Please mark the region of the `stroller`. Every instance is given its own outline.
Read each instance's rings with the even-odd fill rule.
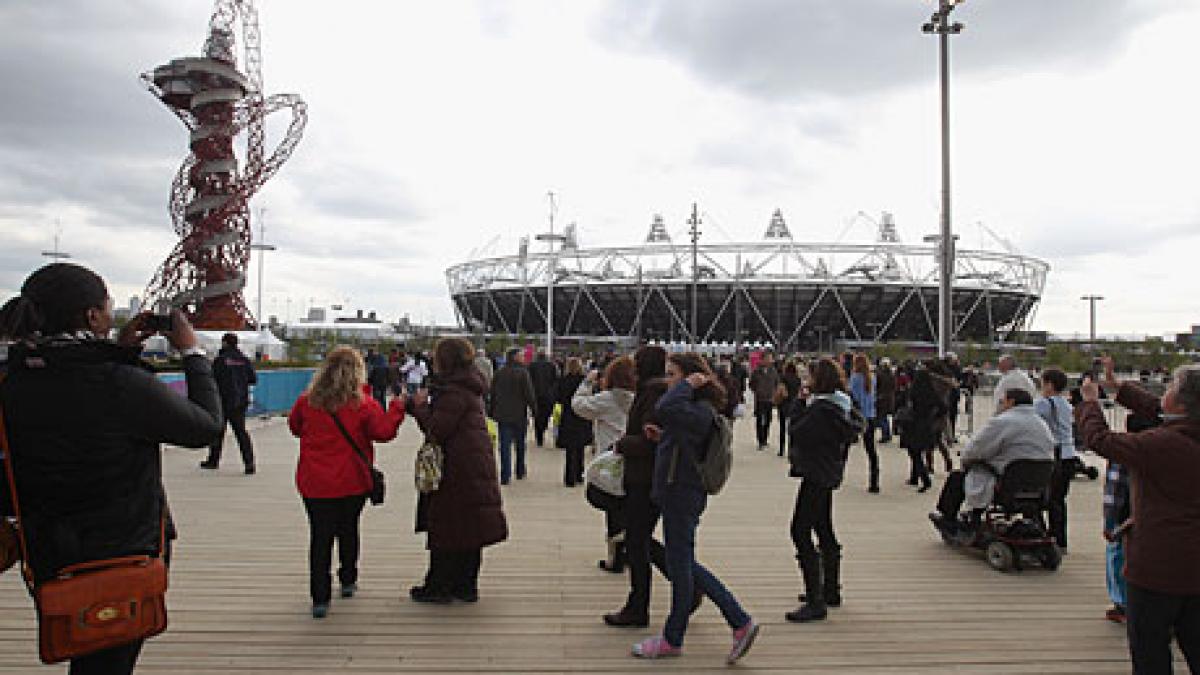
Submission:
[[[1036,562],[1049,571],[1057,570],[1062,560],[1062,555],[1053,538],[1048,532],[1042,513],[1048,497],[1049,484],[1054,465],[1052,461],[1030,460],[1018,460],[1009,464],[997,482],[992,503],[974,517],[960,516],[958,520],[949,522],[943,516],[931,514],[931,520],[946,544],[983,551],[988,564],[996,571],[1021,570],[1028,561]]]

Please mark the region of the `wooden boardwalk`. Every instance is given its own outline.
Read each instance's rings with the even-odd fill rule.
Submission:
[[[486,551],[478,605],[426,606],[409,602],[406,592],[425,570],[424,540],[411,532],[415,500],[410,475],[418,434],[410,419],[395,442],[378,448],[389,480],[389,503],[366,511],[359,597],[334,602],[328,619],[310,619],[306,567],[307,525],[292,479],[298,446],[279,418],[253,424],[260,474],[243,477],[231,437],[225,464],[217,474],[199,470],[200,453],[171,448],[165,452],[165,480],[180,531],[169,595],[171,629],[145,647],[139,673],[641,672],[655,669],[689,673],[722,669],[730,636],[717,610],[707,602],[692,622],[682,658],[651,664],[629,658],[629,645],[662,626],[667,598],[665,582],[656,576],[651,630],[620,630],[602,625],[600,615],[621,605],[627,588],[626,577],[600,572],[594,563],[603,553],[601,516],[584,502],[581,490],[561,487],[562,452],[530,448],[530,477],[504,489],[511,540]],[[1028,673],[1129,673],[1123,628],[1102,620],[1106,601],[1100,519],[1100,481],[1076,481],[1071,496],[1072,549],[1059,572],[994,573],[981,559],[942,546],[925,517],[937,494],[918,495],[906,485],[907,457],[893,444],[883,447],[883,494],[865,493],[865,459],[860,447],[854,449],[846,486],[835,497],[835,519],[845,550],[845,605],[822,624],[799,626],[786,623],[782,615],[795,606],[800,583],[787,530],[796,488],[781,458],[754,450],[752,421],[739,421],[735,472],[726,492],[711,501],[700,530],[700,557],[725,581],[764,628],[755,648],[736,669],[746,672]],[[0,576],[0,673],[55,672],[37,666],[33,608],[15,573]]]

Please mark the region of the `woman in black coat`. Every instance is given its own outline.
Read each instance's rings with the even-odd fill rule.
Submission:
[[[648,625],[651,590],[651,562],[666,576],[664,546],[653,537],[660,515],[659,510],[650,498],[656,443],[646,436],[645,425],[659,423],[654,407],[667,389],[664,377],[667,357],[664,348],[648,345],[638,349],[634,356],[638,382],[636,394],[629,413],[625,434],[613,447],[624,459],[623,487],[625,492],[623,507],[626,522],[625,543],[630,574],[630,591],[621,610],[603,615],[605,623],[612,626],[632,626],[643,627]]]
[[[926,458],[938,444],[940,433],[938,421],[945,416],[946,405],[944,400],[935,389],[930,371],[926,368],[920,367],[915,372],[913,382],[909,389],[905,415],[906,419],[901,429],[901,447],[907,450],[910,458],[911,468],[908,484],[914,486],[920,483],[919,492],[926,492],[931,486],[929,468],[926,464]]]
[[[161,477],[160,443],[196,448],[208,447],[223,430],[220,400],[209,364],[186,317],[176,310],[167,339],[180,354],[187,383],[187,399],[166,386],[139,359],[142,343],[153,331],[146,329],[149,313],[133,318],[115,341],[107,339],[113,327],[112,302],[102,278],[78,265],[55,263],[34,272],[23,284],[20,295],[0,308],[0,340],[9,340],[7,377],[0,389],[24,531],[35,585],[53,579],[62,568],[78,563],[129,555],[170,556],[165,540],[175,537]],[[132,673],[143,643],[139,641],[71,660],[70,673]],[[12,515],[6,480],[0,480],[0,517]]]
[[[823,358],[810,365],[812,397],[803,411],[793,418],[791,424],[790,475],[801,479],[791,525],[791,533],[805,586],[804,605],[784,616],[790,622],[806,622],[826,619],[828,606],[841,606],[840,573],[841,547],[834,532],[832,520],[832,494],[842,483],[849,446],[860,436],[866,425],[846,391],[845,375],[838,364],[829,358]],[[814,531],[819,542],[819,552],[812,540]]]
[[[482,397],[486,388],[482,375],[474,365],[474,351],[469,342],[460,338],[447,338],[437,341],[434,352],[435,386],[430,400],[423,390],[417,392],[411,412],[424,434],[442,447],[444,458],[442,479],[437,491],[421,495],[418,504],[418,531],[426,531],[430,561],[423,585],[410,588],[410,596],[414,601],[444,604],[454,599],[475,603],[478,598],[478,580],[483,548],[504,541],[509,533],[503,510],[496,462],[484,415]]]
[[[566,372],[557,384],[556,402],[561,406],[561,410],[557,436],[557,446],[565,449],[564,485],[569,487],[584,483],[584,468],[583,461],[584,449],[592,440],[592,422],[576,414],[572,406],[572,398],[585,378],[581,360],[575,356],[566,360]]]

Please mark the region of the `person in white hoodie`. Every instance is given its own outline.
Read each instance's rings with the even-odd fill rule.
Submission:
[[[637,372],[634,360],[627,356],[614,359],[606,369],[602,378],[598,378],[598,371],[592,370],[578,387],[571,400],[571,409],[580,417],[592,421],[595,446],[600,454],[613,447],[624,435],[637,384]],[[625,558],[624,548],[625,522],[623,507],[623,495],[609,495],[590,483],[586,491],[588,502],[605,512],[608,556],[598,564],[604,570],[619,573],[623,571]],[[596,391],[598,383],[600,391]]]

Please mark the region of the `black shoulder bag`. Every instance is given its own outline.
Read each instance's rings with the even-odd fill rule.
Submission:
[[[377,506],[384,503],[386,487],[384,474],[371,463],[364,452],[359,448],[336,414],[331,412],[330,414],[343,436],[369,470],[371,479],[371,489],[368,495],[371,504]]]

